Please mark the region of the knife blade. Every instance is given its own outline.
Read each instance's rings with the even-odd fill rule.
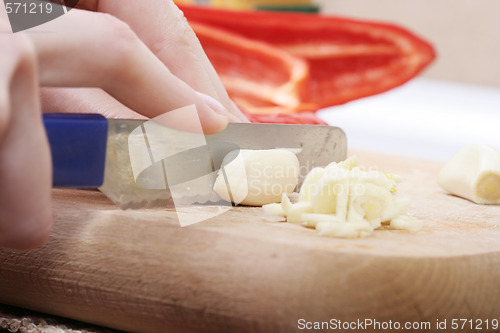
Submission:
[[[150,120],[107,119],[99,115],[67,114],[44,114],[43,119],[52,153],[53,165],[53,187],[97,188],[122,209],[129,209],[164,207],[172,203],[172,189],[186,197],[192,202],[219,201],[218,197],[211,189],[216,174],[226,154],[237,149],[263,149],[286,148],[296,149],[301,169],[299,180],[300,185],[308,171],[317,166],[324,166],[330,162],[344,160],[347,154],[347,145],[345,133],[340,128],[331,126],[306,125],[230,123],[225,130],[217,134],[207,135],[187,132]]]

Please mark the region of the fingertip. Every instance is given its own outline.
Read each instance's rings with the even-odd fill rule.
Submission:
[[[229,111],[218,101],[214,98],[206,94],[199,92],[195,92],[211,110],[219,115],[224,116],[227,118],[229,115]]]
[[[212,114],[210,118],[206,120],[202,120],[202,126],[204,134],[210,135],[211,134],[215,134],[220,132],[224,130],[227,126],[229,122],[229,120],[227,116],[225,116],[217,114]]]
[[[207,134],[215,134],[223,130],[227,127],[229,120],[230,114],[228,110],[218,101],[214,98],[210,96],[200,92],[196,92],[203,102],[203,104],[199,113],[204,133]]]
[[[9,228],[4,228],[0,234],[0,247],[9,248],[17,250],[31,250],[41,246],[47,241],[51,231],[53,223],[53,218],[52,213],[49,209],[49,212],[38,216],[34,219],[30,221],[22,221],[18,223],[20,221],[14,221],[11,223]]]
[[[230,101],[229,104],[229,108],[226,108],[224,105],[214,98],[206,94],[200,92],[196,92],[202,99],[210,108],[212,110],[218,114],[222,115],[227,117],[229,122],[237,122],[248,123],[249,121],[242,111],[238,107],[234,102]]]

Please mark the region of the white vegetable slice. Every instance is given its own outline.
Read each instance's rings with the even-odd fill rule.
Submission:
[[[332,214],[322,214],[308,213],[304,213],[306,214],[302,214],[302,219],[304,224],[309,227],[316,227],[316,226],[319,222],[338,223],[345,223],[345,221],[341,221],[338,217]]]
[[[343,161],[339,163],[338,162],[338,166],[346,169],[351,170],[355,167],[358,167],[359,165],[359,161],[357,156],[356,155],[352,155],[352,156]]]
[[[478,204],[500,204],[500,153],[491,147],[484,145],[472,145],[463,149],[450,159],[441,170],[438,181],[440,186],[450,193],[470,200]]]
[[[311,170],[307,175],[301,187],[299,194],[299,201],[310,201],[312,196],[316,195],[318,191],[318,182],[324,174],[325,172],[324,168],[316,167]]]
[[[285,193],[282,194],[281,206],[286,215],[290,209],[292,205],[292,204],[287,194]]]
[[[287,214],[287,220],[288,222],[292,222],[299,223],[303,221],[302,216],[303,214],[308,213],[312,213],[312,209],[311,204],[310,202],[297,202],[299,203],[292,204],[290,208],[288,209]]]
[[[282,204],[274,203],[270,203],[272,204],[267,204],[262,206],[263,209],[265,214],[271,216],[279,216],[284,217],[287,215],[286,214],[281,205]]]
[[[358,238],[365,237],[371,234],[373,230],[369,223],[365,222],[336,223],[323,222],[319,222],[316,227],[320,235],[337,237],[344,238]]]
[[[417,231],[421,230],[423,225],[422,221],[417,218],[411,216],[405,215],[401,215],[391,220],[389,226],[391,229],[395,229],[413,231]]]
[[[345,183],[341,183],[338,179],[323,177],[318,183],[318,192],[311,199],[312,208],[314,213],[323,214],[336,214],[337,210],[339,194],[344,196],[349,192],[344,188],[349,185]]]
[[[351,184],[350,199],[349,203],[348,218],[350,222],[362,222],[367,221],[375,228],[380,227],[384,210],[391,204],[392,194],[384,187],[375,185],[372,183],[358,181]]]
[[[394,198],[394,200],[391,200],[389,204],[385,207],[384,211],[381,217],[381,222],[386,222],[391,220],[401,215],[407,214],[406,213],[410,205],[410,199],[408,198],[402,197],[400,198]]]
[[[299,169],[299,161],[294,153],[285,149],[273,149],[271,150],[243,150],[231,152],[224,158],[213,188],[216,193],[224,200],[244,205],[259,206],[271,203],[279,203],[283,193],[289,194],[293,192],[298,183]]]

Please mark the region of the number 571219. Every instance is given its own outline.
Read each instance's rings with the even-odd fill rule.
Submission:
[[[499,328],[499,320],[497,319],[488,320],[476,319],[475,320],[471,319],[452,319],[451,328],[454,330],[474,330],[489,329],[491,328],[495,330]]]
[[[38,3],[31,3],[11,2],[5,1],[5,7],[8,14],[48,14],[52,13],[53,9],[53,4],[48,2]]]

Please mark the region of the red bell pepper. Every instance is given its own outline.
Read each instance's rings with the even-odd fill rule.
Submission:
[[[288,113],[295,109],[301,102],[300,98],[305,90],[309,76],[308,64],[303,60],[292,55],[285,51],[278,49],[260,41],[254,40],[197,22],[191,22],[192,27],[203,46],[206,53],[232,98],[240,107],[248,112],[257,113]]]
[[[291,124],[300,124],[323,125],[328,125],[326,122],[319,118],[312,112],[299,112],[301,113],[285,114],[256,114],[248,113],[246,114],[250,122],[255,123],[268,123]]]
[[[230,94],[243,109],[252,113],[288,113],[306,110],[311,111],[383,92],[400,85],[414,77],[434,59],[435,54],[431,45],[408,31],[393,25],[310,14],[263,12],[236,12],[192,6],[180,6],[187,18],[192,25],[215,68],[221,76]],[[218,29],[219,33],[207,33],[210,27]],[[276,62],[277,57],[282,63]]]

